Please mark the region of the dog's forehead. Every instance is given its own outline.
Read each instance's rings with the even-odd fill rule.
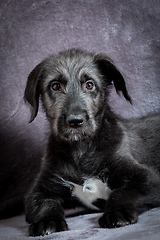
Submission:
[[[79,54],[62,54],[55,57],[55,56],[48,59],[47,69],[49,74],[54,75],[58,74],[62,75],[67,79],[76,76],[76,77],[79,76],[80,77],[84,75],[89,75],[90,77],[97,76],[99,73],[95,63],[94,64],[94,60],[93,56],[89,55]]]

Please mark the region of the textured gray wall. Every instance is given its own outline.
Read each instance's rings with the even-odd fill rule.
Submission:
[[[0,211],[5,210],[20,203],[25,192],[34,175],[39,168],[39,163],[44,147],[45,140],[48,132],[48,124],[41,109],[36,119],[32,124],[28,124],[30,117],[30,111],[28,106],[24,104],[23,95],[28,74],[41,60],[52,53],[56,53],[62,50],[75,47],[85,49],[96,53],[103,52],[109,55],[115,62],[124,75],[129,92],[133,100],[133,106],[126,102],[123,97],[119,97],[112,88],[111,92],[110,103],[116,112],[127,118],[145,115],[149,112],[160,111],[160,17],[160,0],[76,0],[78,1],[70,0],[65,1],[57,0],[39,0],[35,1],[31,0],[12,1],[0,0],[0,50],[1,62],[0,67],[1,71],[0,84],[0,138],[1,150],[0,161],[1,165],[0,170]]]

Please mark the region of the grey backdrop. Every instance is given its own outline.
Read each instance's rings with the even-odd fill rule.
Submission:
[[[109,55],[115,62],[124,75],[129,92],[133,100],[133,106],[126,102],[122,96],[118,96],[112,88],[110,99],[110,103],[114,111],[127,118],[145,115],[149,112],[160,111],[160,0],[63,0],[0,0],[0,56],[1,57],[0,72],[0,217],[6,217],[21,210],[23,197],[39,167],[41,158],[49,129],[44,113],[41,108],[36,119],[33,123],[29,124],[30,114],[30,110],[23,100],[23,95],[28,74],[41,60],[51,54],[74,47],[88,50],[96,53],[103,52]]]

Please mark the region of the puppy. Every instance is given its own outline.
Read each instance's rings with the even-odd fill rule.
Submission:
[[[104,212],[99,221],[100,228],[111,228],[120,227],[137,222],[138,214],[152,207],[160,206],[160,115],[155,115],[133,120],[125,120],[114,114],[110,108],[108,102],[108,98],[110,86],[113,83],[117,93],[121,92],[127,101],[131,102],[123,76],[110,58],[103,54],[96,55],[79,50],[72,49],[46,59],[33,69],[28,78],[25,93],[25,98],[31,106],[31,123],[37,115],[40,95],[51,128],[51,132],[42,163],[41,170],[25,199],[26,221],[30,223],[29,234],[33,236],[50,234],[54,232],[67,230],[68,228],[64,215],[64,209],[76,206],[77,204],[81,204],[91,209],[102,209]]]

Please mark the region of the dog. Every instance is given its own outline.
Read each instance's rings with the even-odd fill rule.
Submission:
[[[65,219],[64,209],[82,205],[90,209],[104,211],[99,220],[99,224],[101,228],[114,228],[136,223],[140,213],[154,207],[160,206],[160,114],[151,115],[138,119],[126,120],[116,115],[109,106],[108,99],[110,91],[110,86],[113,84],[118,94],[121,92],[125,99],[132,104],[131,98],[128,92],[124,78],[112,60],[104,54],[98,54],[90,53],[77,49],[71,49],[67,51],[61,52],[57,55],[52,55],[37,65],[29,75],[25,91],[25,99],[31,106],[31,123],[38,113],[39,100],[40,96],[48,120],[51,128],[51,132],[42,163],[40,172],[25,198],[26,221],[30,224],[29,231],[29,235],[34,236],[50,234],[54,232],[64,231],[68,229]]]

